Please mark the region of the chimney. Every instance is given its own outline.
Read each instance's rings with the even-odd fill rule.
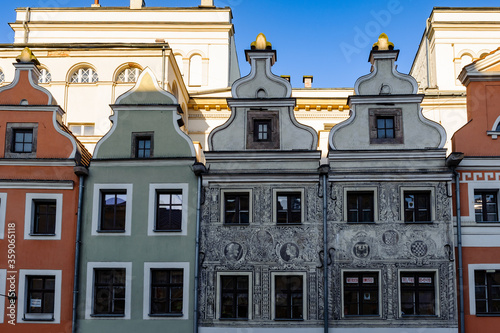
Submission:
[[[291,76],[289,75],[281,75],[281,77],[285,79],[289,82],[291,82]]]
[[[95,0],[94,4],[91,5],[91,7],[101,7],[100,3],[99,5],[99,0]]]
[[[212,0],[201,0],[201,4],[200,7],[214,7],[214,1]]]
[[[313,76],[311,75],[304,75],[303,78],[304,88],[312,88]]]
[[[145,7],[145,1],[143,0],[130,0],[130,9],[140,9],[144,7]]]

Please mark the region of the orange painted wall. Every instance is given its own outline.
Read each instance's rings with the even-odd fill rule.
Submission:
[[[12,87],[0,92],[0,105],[19,105],[22,99],[27,100],[29,105],[48,105],[49,97],[46,93],[32,87],[29,81],[29,76],[30,72],[27,70],[20,70],[19,73],[19,79],[16,85],[12,86]]]

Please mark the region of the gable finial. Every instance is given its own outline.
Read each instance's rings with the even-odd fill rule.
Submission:
[[[40,63],[36,57],[28,47],[25,47],[22,51],[20,55],[16,57],[16,61],[19,63],[33,63],[38,66]]]
[[[391,41],[390,43],[388,37],[385,33],[381,33],[379,37],[377,42],[373,44],[372,50],[377,50],[381,51],[388,50],[392,50],[394,49],[394,45]]]
[[[272,45],[271,43],[267,41],[266,37],[263,33],[259,33],[255,41],[251,43],[251,49],[254,50],[270,50],[272,49]]]

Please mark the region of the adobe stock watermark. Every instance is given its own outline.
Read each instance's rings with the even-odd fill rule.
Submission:
[[[382,29],[390,24],[394,15],[400,14],[404,9],[399,0],[389,0],[385,9],[377,11],[371,10],[370,14],[373,19],[369,21],[365,24],[363,29],[356,25],[353,29],[355,33],[352,44],[341,42],[339,46],[348,63],[350,63],[352,55],[358,54],[368,46],[376,42],[376,38],[383,32]]]
[[[17,273],[16,266],[16,224],[12,222],[7,224],[7,237],[8,241],[7,262],[7,291],[8,305],[6,311],[6,316],[9,318],[8,323],[15,326],[16,318],[16,280]]]

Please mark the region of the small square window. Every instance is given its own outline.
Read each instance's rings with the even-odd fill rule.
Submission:
[[[25,319],[37,317],[37,319],[54,320],[55,288],[55,276],[27,276],[26,279],[27,286]]]
[[[220,278],[220,304],[220,319],[248,319],[249,307],[249,275],[222,275]]]
[[[393,116],[378,116],[376,120],[377,124],[377,138],[382,139],[393,138],[395,137],[394,118]]]
[[[498,222],[498,190],[475,190],[474,193],[474,202],[475,218],[476,222]]]
[[[347,192],[347,222],[374,222],[374,193],[370,191],[371,192]]]
[[[184,285],[183,269],[151,269],[150,310],[150,316],[182,316],[183,310],[183,291]]]
[[[248,192],[236,193],[224,192],[224,224],[229,225],[236,225],[249,224],[250,220],[250,197]]]
[[[247,124],[246,147],[248,149],[278,149],[280,146],[279,123],[279,114],[277,111],[257,110],[249,110],[247,113]]]
[[[126,269],[124,268],[109,269],[103,268],[94,268],[94,274],[93,315],[124,316],[125,312],[126,284]]]
[[[5,158],[32,158],[36,157],[37,145],[37,141],[38,123],[6,123]]]
[[[474,284],[476,308],[476,314],[493,314],[500,315],[500,270],[474,270]]]
[[[33,200],[34,208],[33,221],[32,226],[31,235],[55,235],[56,229],[56,219],[57,207],[56,200]]]
[[[69,129],[73,132],[74,135],[79,136],[93,136],[95,132],[95,125],[93,124],[87,124],[71,123],[67,125],[69,125]]]
[[[267,142],[272,141],[272,120],[270,119],[254,119],[254,141],[259,142]]]
[[[378,273],[374,272],[346,272],[344,275],[344,316],[379,316],[379,288]]]
[[[127,192],[122,190],[118,190],[114,191],[110,190],[101,191],[101,205],[100,226],[99,231],[110,232],[121,232],[125,231],[126,215],[127,196]]]
[[[404,144],[402,118],[402,109],[369,109],[369,121],[370,143],[373,144]]]
[[[274,275],[274,292],[275,320],[304,320],[304,283],[302,275]]]
[[[431,222],[431,195],[430,191],[404,191],[404,218],[405,222]]]
[[[33,148],[33,129],[13,129],[13,139],[12,152],[17,153],[31,153]]]
[[[302,192],[278,192],[276,195],[276,220],[277,224],[298,224],[302,222]]]
[[[156,190],[156,218],[155,231],[182,231],[182,213],[183,203],[182,190],[171,190],[167,191],[161,190],[162,191]]]
[[[432,316],[436,315],[436,294],[435,272],[403,272],[400,274],[401,284],[401,312],[402,316]]]
[[[153,136],[154,138],[153,132],[139,132],[135,133],[132,133],[132,151],[131,158],[149,158],[154,157],[154,141]]]

